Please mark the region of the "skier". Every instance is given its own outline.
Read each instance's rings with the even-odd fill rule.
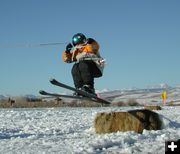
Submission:
[[[62,54],[62,58],[64,62],[68,63],[72,63],[72,62],[76,63],[73,66],[71,71],[75,87],[75,88],[86,91],[87,92],[96,95],[95,93],[94,84],[94,78],[97,78],[102,76],[104,67],[105,61],[100,55],[99,50],[99,44],[94,39],[90,38],[86,38],[85,34],[80,33],[76,33],[72,38],[72,43],[67,44],[66,49]],[[76,92],[74,95],[78,95]]]

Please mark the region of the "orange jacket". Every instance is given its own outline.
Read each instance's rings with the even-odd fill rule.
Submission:
[[[83,58],[83,56],[86,56],[88,54],[97,55],[99,58],[99,49],[100,47],[98,43],[93,39],[89,38],[90,39],[87,39],[86,43],[81,45],[76,45],[70,53],[66,53],[66,51],[63,51],[62,55],[62,59],[63,61],[68,63],[77,61],[78,60],[81,58]]]

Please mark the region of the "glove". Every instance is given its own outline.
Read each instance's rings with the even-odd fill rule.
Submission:
[[[66,61],[67,63],[71,63],[72,62],[71,59],[67,58]]]
[[[91,38],[88,38],[87,41],[88,44],[93,44],[91,43],[95,42],[95,40]]]
[[[71,43],[69,43],[66,47],[66,53],[70,53],[70,52],[73,47]]]

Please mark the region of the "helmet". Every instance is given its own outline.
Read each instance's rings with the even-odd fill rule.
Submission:
[[[74,35],[72,39],[72,42],[74,46],[78,44],[85,43],[86,39],[85,35],[81,33],[78,33]]]

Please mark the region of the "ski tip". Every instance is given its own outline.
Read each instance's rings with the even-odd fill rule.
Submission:
[[[51,78],[48,80],[52,83],[56,82],[57,80],[53,78]]]
[[[47,93],[45,91],[41,90],[39,92],[41,95],[45,95]]]
[[[60,84],[56,79],[53,78],[49,80],[51,84],[57,85]]]

